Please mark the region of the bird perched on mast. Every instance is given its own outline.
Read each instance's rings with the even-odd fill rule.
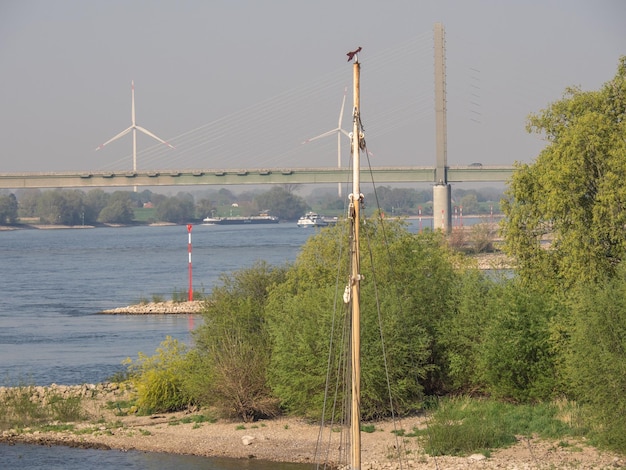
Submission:
[[[358,58],[357,54],[363,49],[359,46],[356,50],[347,53],[348,59],[347,61],[350,62],[355,56],[358,63]]]

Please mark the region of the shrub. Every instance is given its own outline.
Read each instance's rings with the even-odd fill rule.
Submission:
[[[361,409],[363,419],[374,419],[391,415],[390,394],[395,412],[403,415],[420,409],[425,392],[437,390],[440,385],[440,354],[434,341],[437,324],[450,313],[448,299],[454,289],[456,278],[450,253],[440,235],[432,233],[417,235],[410,234],[401,222],[368,219],[362,223],[362,261],[360,271],[366,281],[361,284],[361,332],[362,382]],[[289,412],[317,419],[338,417],[340,407],[330,416],[324,416],[324,395],[327,388],[336,390],[336,384],[344,381],[347,349],[345,332],[349,323],[348,308],[341,299],[348,276],[348,240],[345,224],[339,224],[308,239],[293,267],[288,271],[286,281],[272,289],[267,308],[267,316],[273,348],[269,379],[273,390]],[[339,390],[337,403],[341,403],[347,391]],[[381,335],[386,345],[383,351]]]
[[[65,422],[80,421],[85,417],[82,409],[82,399],[78,396],[63,397],[63,396],[56,394],[49,398],[48,402],[53,420],[58,421]]]
[[[466,271],[460,276],[455,295],[450,301],[453,311],[437,325],[437,342],[442,350],[443,374],[442,392],[468,393],[468,394],[484,392],[485,388],[484,377],[477,366],[481,351],[481,346],[485,338],[485,331],[491,320],[487,306],[487,301],[493,294],[494,282],[475,269]]]
[[[597,433],[597,440],[602,445],[621,452],[626,452],[626,396],[624,392],[626,388],[626,267],[620,266],[616,277],[582,288],[573,308],[568,352],[565,363],[573,396],[585,409]]]
[[[487,301],[487,312],[489,321],[485,326],[484,335],[476,365],[488,392],[497,398],[510,399],[520,402],[538,401],[552,398],[558,387],[555,352],[551,340],[551,321],[555,314],[554,307],[551,300],[546,294],[528,289],[523,289],[520,283],[514,279],[496,285]]]
[[[237,416],[247,422],[263,417],[274,417],[278,411],[278,402],[272,395],[267,383],[267,368],[271,352],[271,347],[266,329],[265,306],[270,288],[284,279],[285,268],[271,266],[263,261],[222,278],[222,285],[214,289],[205,310],[203,324],[193,332],[196,345],[193,354],[194,372],[189,383],[192,393],[200,398],[201,402],[215,407],[224,415]]]
[[[141,412],[145,413],[174,411],[183,409],[194,402],[193,398],[187,393],[184,385],[186,372],[189,368],[187,357],[187,347],[169,335],[156,351],[158,353],[150,357],[140,352],[136,361],[127,360],[131,380],[137,390],[137,404]]]

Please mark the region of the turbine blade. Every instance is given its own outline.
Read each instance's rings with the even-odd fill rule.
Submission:
[[[135,115],[135,108],[134,87],[134,80],[132,80],[131,83],[131,126],[135,126],[136,122]]]
[[[301,143],[305,144],[315,140],[329,136],[341,131],[340,129],[336,128],[332,130],[331,130],[319,135],[306,140]]]
[[[97,151],[101,149],[105,146],[114,141],[129,133],[133,128],[133,126],[131,126],[118,134],[104,143],[98,146],[95,150]]]
[[[169,143],[162,139],[158,137],[154,134],[146,129],[140,126],[135,126],[136,129],[145,134],[151,137],[164,144],[173,149],[175,149],[175,147]]]
[[[338,122],[338,128],[341,129],[342,125],[342,121],[346,99],[347,93],[347,87],[345,87],[344,90],[344,94],[341,107],[340,110]]]
[[[350,136],[350,134],[346,131],[342,129],[339,129],[339,133],[340,132],[344,135],[349,138]]]

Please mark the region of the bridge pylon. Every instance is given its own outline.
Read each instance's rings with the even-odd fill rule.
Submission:
[[[433,189],[433,207],[434,227],[448,233],[451,228],[451,189],[447,177],[447,120],[446,97],[445,53],[444,29],[442,23],[434,23],[434,57],[435,91],[436,137],[436,162],[435,177],[436,183]]]

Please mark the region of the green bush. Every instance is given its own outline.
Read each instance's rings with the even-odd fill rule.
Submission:
[[[85,418],[82,408],[82,399],[78,396],[64,397],[60,395],[53,395],[48,401],[52,416],[54,421],[68,422],[79,421]]]
[[[190,368],[187,356],[187,349],[185,345],[172,337],[168,336],[157,349],[155,355],[150,357],[140,352],[136,361],[127,360],[131,380],[137,391],[137,405],[142,413],[164,412],[180,410],[194,403],[193,397],[188,394],[184,385],[186,378],[186,373]]]
[[[559,387],[556,365],[556,357],[551,338],[551,322],[555,314],[555,305],[549,297],[541,292],[524,287],[514,279],[496,285],[487,300],[487,318],[476,366],[488,392],[494,397],[523,402],[534,402],[553,398]]]
[[[596,439],[602,445],[621,452],[626,452],[626,375],[626,267],[620,266],[616,277],[581,289],[573,308],[569,341],[569,350],[565,362],[573,396],[584,408],[596,432]]]
[[[442,349],[444,378],[441,392],[465,393],[470,394],[481,393],[485,391],[485,386],[483,374],[477,367],[487,326],[491,320],[487,306],[490,296],[491,298],[495,283],[478,270],[467,270],[459,276],[458,286],[450,303],[453,311],[437,325],[437,342]]]
[[[455,288],[456,278],[452,256],[439,235],[431,233],[417,236],[409,233],[401,222],[368,219],[361,225],[362,259],[360,272],[365,279],[361,284],[361,375],[362,381],[361,409],[364,420],[391,415],[390,394],[397,413],[405,414],[418,410],[425,393],[440,387],[441,355],[434,341],[437,324],[450,313],[448,299]],[[267,315],[273,350],[269,379],[273,390],[289,412],[313,418],[323,417],[325,389],[337,390],[336,385],[343,382],[347,358],[346,330],[349,322],[348,309],[341,297],[348,279],[348,237],[345,224],[339,224],[308,239],[293,267],[288,271],[286,281],[272,289],[267,308]],[[345,390],[340,390],[336,395],[340,404],[345,395]]]

